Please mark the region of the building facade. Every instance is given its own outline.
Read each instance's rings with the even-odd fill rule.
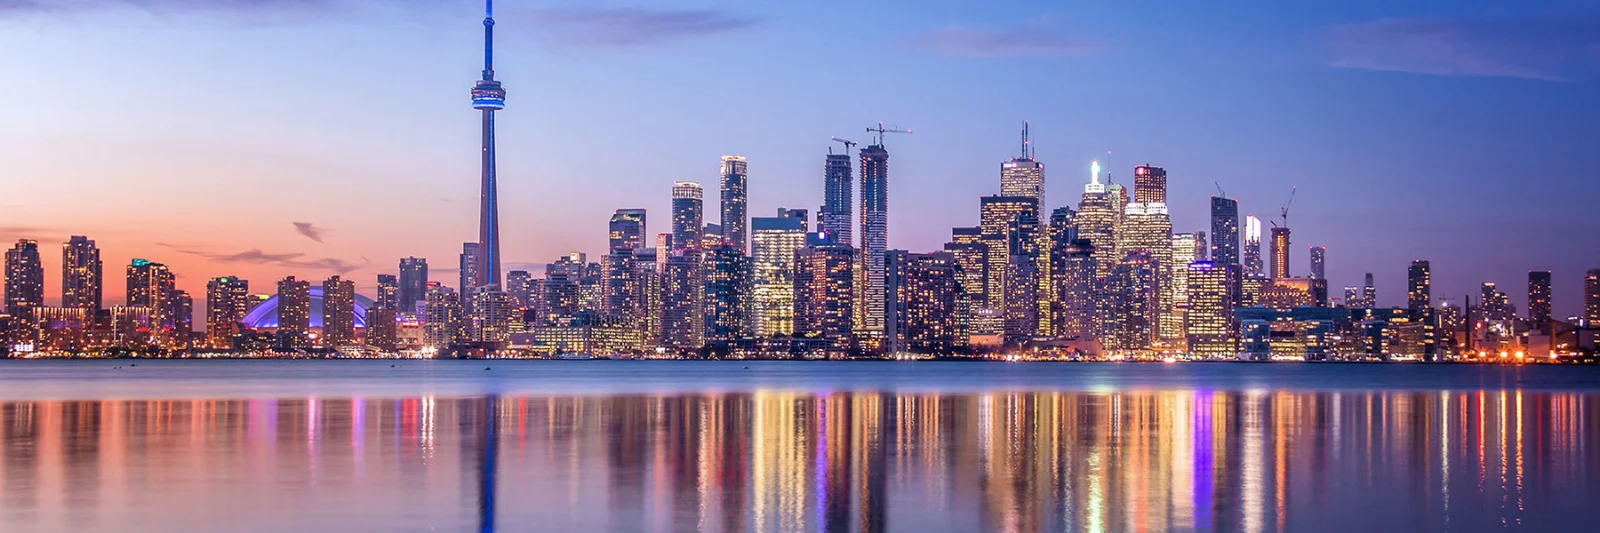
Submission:
[[[733,244],[735,249],[742,254],[747,251],[748,241],[748,215],[747,211],[748,193],[748,177],[747,162],[744,157],[736,155],[722,157],[721,164],[720,213],[720,223],[722,227],[722,236]]]

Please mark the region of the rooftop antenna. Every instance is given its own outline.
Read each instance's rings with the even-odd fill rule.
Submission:
[[[1029,136],[1029,122],[1025,120],[1023,129],[1022,130],[1022,152],[1021,159],[1032,160],[1033,158]]]

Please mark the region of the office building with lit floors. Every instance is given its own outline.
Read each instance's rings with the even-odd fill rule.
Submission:
[[[1587,272],[1584,281],[1583,301],[1584,305],[1581,320],[1587,327],[1600,327],[1600,269],[1592,269]]]
[[[1099,181],[1100,166],[1096,162],[1091,169],[1092,182],[1086,185],[1073,221],[1078,238],[1087,240],[1096,249],[1107,255],[1113,254],[1117,248],[1116,230],[1121,219],[1122,205],[1108,190],[1107,186]],[[1120,258],[1114,257],[1105,257],[1097,263],[1096,279],[1108,276]]]
[[[757,217],[752,219],[752,299],[755,336],[764,338],[776,335],[789,335],[793,333],[794,284],[793,278],[796,253],[807,245],[803,220],[779,215],[779,217]]]
[[[1266,275],[1261,254],[1261,222],[1255,215],[1247,215],[1242,228],[1243,235],[1240,256],[1244,270],[1243,278],[1261,278]]]
[[[233,347],[233,340],[241,331],[241,323],[250,306],[248,281],[232,276],[212,278],[208,283],[206,299],[207,306],[206,321],[207,341],[211,348],[228,349]]]
[[[492,350],[503,346],[508,341],[515,308],[512,304],[510,296],[493,285],[473,288],[468,297],[470,308],[465,315],[466,340],[481,349]]]
[[[1552,275],[1550,271],[1529,271],[1528,276],[1528,307],[1527,311],[1530,330],[1544,336],[1549,336],[1552,331],[1551,300],[1552,296],[1551,289]]]
[[[942,252],[919,254],[897,250],[889,252],[886,261],[886,291],[888,318],[886,322],[886,354],[948,355],[955,353],[966,344],[961,332],[959,317],[960,281],[960,268],[953,254]]]
[[[1219,265],[1242,264],[1240,252],[1240,223],[1238,211],[1238,201],[1230,198],[1213,196],[1211,200],[1211,232],[1210,253],[1211,261]]]
[[[415,314],[419,303],[425,302],[427,290],[429,272],[427,262],[424,258],[408,257],[400,260],[399,267],[399,312],[409,314]]]
[[[1174,294],[1171,221],[1165,203],[1135,203],[1127,204],[1117,243],[1117,256],[1125,258],[1136,252],[1147,253],[1156,277],[1155,282],[1159,289],[1153,316],[1157,329],[1156,333],[1161,340],[1176,342],[1182,334],[1182,322],[1175,309],[1176,298]]]
[[[1104,292],[1100,299],[1103,305],[1102,324],[1104,331],[1101,336],[1104,348],[1109,351],[1122,353],[1143,352],[1151,350],[1159,337],[1159,320],[1160,292],[1158,263],[1148,251],[1134,251],[1128,253],[1117,265],[1101,287]]]
[[[92,313],[103,308],[103,264],[100,257],[100,252],[94,241],[82,236],[72,236],[68,242],[63,244],[62,261],[62,307],[90,309]]]
[[[1269,268],[1270,266],[1269,278],[1274,279],[1290,277],[1290,229],[1286,227],[1271,227],[1270,257]]]
[[[742,155],[722,156],[721,163],[720,200],[720,224],[722,228],[722,236],[732,244],[735,250],[742,254],[746,252],[748,244],[748,218],[747,207],[748,195],[747,190],[748,180],[747,161]]]
[[[1094,338],[1099,325],[1099,318],[1096,312],[1096,248],[1088,239],[1073,239],[1063,248],[1052,255],[1052,270],[1051,279],[1054,295],[1052,314],[1053,336],[1058,339],[1081,339]]]
[[[809,246],[797,252],[794,279],[794,336],[821,339],[826,343],[824,353],[812,355],[816,357],[839,358],[849,355],[854,342],[855,290],[857,254],[851,247],[840,245]]]
[[[751,260],[731,241],[725,238],[706,250],[704,262],[705,328],[704,338],[707,343],[719,343],[724,346],[731,341],[751,335]]]
[[[661,280],[661,300],[660,345],[679,355],[695,355],[704,345],[704,288],[701,273],[702,264],[698,252],[688,249],[678,249],[666,258]]]
[[[1426,260],[1413,260],[1408,270],[1408,290],[1407,294],[1408,308],[1414,310],[1418,310],[1431,307],[1431,263]],[[1347,304],[1352,299],[1347,293]]]
[[[1192,358],[1205,360],[1232,359],[1237,355],[1238,334],[1234,313],[1234,297],[1231,293],[1232,281],[1239,276],[1238,265],[1222,265],[1209,261],[1198,261],[1187,264],[1187,295],[1188,305],[1185,328],[1188,352]]]

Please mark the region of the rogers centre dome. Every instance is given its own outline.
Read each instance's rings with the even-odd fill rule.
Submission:
[[[274,295],[249,310],[241,321],[246,328],[257,329],[274,329],[278,327],[278,296]],[[320,328],[323,324],[323,292],[320,286],[311,286],[310,291],[310,302],[309,319],[311,328]],[[363,329],[366,325],[367,310],[376,303],[373,300],[360,294],[355,294],[355,326]]]

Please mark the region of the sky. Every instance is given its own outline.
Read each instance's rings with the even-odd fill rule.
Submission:
[[[1076,205],[1094,158],[1127,184],[1137,163],[1167,168],[1174,230],[1209,232],[1209,198],[1220,187],[1266,223],[1299,187],[1287,221],[1293,230],[1292,273],[1308,274],[1308,246],[1324,245],[1333,293],[1374,272],[1381,305],[1404,305],[1406,269],[1413,258],[1432,260],[1435,299],[1473,294],[1493,280],[1525,309],[1527,270],[1552,270],[1557,315],[1578,313],[1583,273],[1600,265],[1600,5],[1581,0],[1252,2],[890,0],[864,3],[502,0],[496,4],[496,72],[509,94],[498,125],[504,267],[534,269],[569,251],[603,254],[607,219],[616,208],[647,208],[652,232],[666,231],[672,181],[698,181],[707,187],[707,214],[715,214],[719,157],[739,153],[749,158],[750,214],[771,217],[779,206],[814,209],[821,203],[823,158],[832,135],[866,142],[865,128],[881,122],[915,131],[890,137],[890,248],[938,250],[953,227],[976,225],[980,196],[998,193],[999,163],[1018,154],[1021,123],[1029,120],[1037,158],[1046,164],[1046,209]],[[341,273],[369,292],[378,273],[394,273],[401,256],[426,257],[434,279],[453,286],[461,242],[476,239],[480,121],[468,94],[482,67],[482,4],[472,0],[0,0],[0,240],[40,240],[51,300],[59,299],[60,245],[72,234],[93,237],[104,251],[108,305],[122,301],[123,269],[134,256],[169,264],[181,287],[200,296],[207,278],[237,274],[265,293],[285,274],[318,280]]]

